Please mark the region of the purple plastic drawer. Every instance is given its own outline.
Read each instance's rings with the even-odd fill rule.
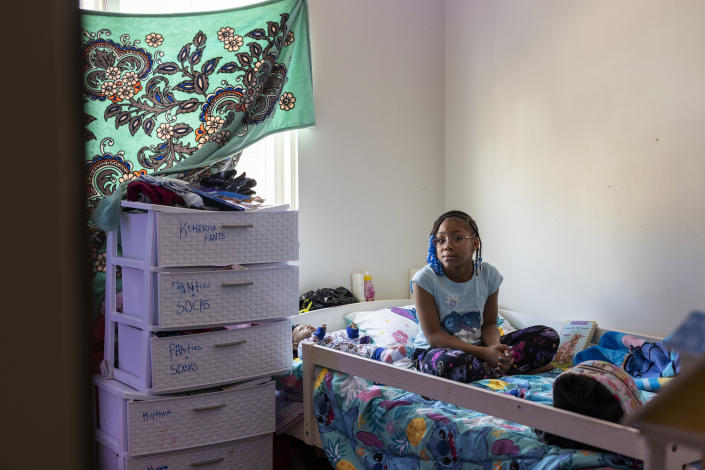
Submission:
[[[108,321],[106,330],[105,357],[113,378],[144,393],[159,394],[200,389],[283,373],[290,369],[292,356],[291,321],[287,319],[265,322],[251,326],[192,334],[165,336],[156,336],[153,332],[141,329],[122,322]]]
[[[191,268],[167,268],[159,272],[126,267],[122,267],[123,313],[138,320],[144,328],[154,327],[162,329],[181,329],[202,326],[228,325],[238,323],[280,318],[286,318],[298,312],[298,266],[284,263],[245,265],[239,269]]]
[[[197,447],[180,451],[146,455],[138,457],[130,457],[125,454],[114,449],[99,440],[95,441],[97,445],[98,470],[192,470],[200,468],[211,470],[228,470],[232,469],[253,470],[268,470],[272,468],[273,462],[272,433],[260,436],[217,445]]]
[[[283,211],[267,211],[221,212],[186,210],[178,211],[172,209],[164,212],[160,206],[150,206],[157,209],[138,214],[124,213],[121,217],[122,252],[125,258],[142,261],[147,265],[163,267],[188,266],[222,266],[227,265],[293,261],[298,260],[298,212],[289,210]]]
[[[270,380],[265,382],[244,384],[196,393],[165,396],[156,396],[142,394],[117,381],[95,377],[96,401],[95,431],[97,440],[123,457],[133,457],[157,453],[178,451],[195,447],[222,443],[272,433],[275,429],[275,403],[274,382]]]

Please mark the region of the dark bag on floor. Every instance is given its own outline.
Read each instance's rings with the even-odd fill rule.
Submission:
[[[613,422],[619,422],[625,414],[631,413],[643,405],[636,384],[631,376],[620,367],[606,361],[591,360],[582,362],[560,374],[553,383],[553,395],[554,407]],[[549,444],[563,447],[587,449],[595,449],[590,446],[548,433],[537,431],[543,441]]]
[[[339,287],[335,289],[329,288],[323,288],[309,291],[300,296],[299,301],[299,307],[300,313],[323,308],[337,306],[357,302],[357,300],[349,290],[343,287]]]

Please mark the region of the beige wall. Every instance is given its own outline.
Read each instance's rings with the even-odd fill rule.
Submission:
[[[485,259],[495,264],[505,276],[499,302],[513,309],[567,319],[596,319],[604,326],[665,335],[693,308],[705,309],[705,52],[705,3],[697,0],[658,1],[654,0],[590,1],[543,0],[530,2],[446,0],[445,206],[469,210],[477,218],[485,247]]]
[[[433,220],[443,208],[443,131],[444,63],[443,2],[420,0],[309,0],[317,128],[299,131],[300,291],[323,287],[350,286],[351,271],[369,271],[373,277],[378,299],[407,297],[408,268],[422,264],[425,258],[425,237]]]

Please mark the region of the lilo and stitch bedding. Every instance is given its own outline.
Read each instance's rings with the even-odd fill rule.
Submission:
[[[507,469],[534,468],[538,469],[607,467],[614,468],[636,468],[639,462],[613,454],[561,448],[543,443],[531,428],[441,402],[426,399],[416,394],[372,383],[362,378],[324,369],[317,373],[314,388],[314,408],[322,446],[332,464],[337,468],[364,468],[377,470],[442,468],[455,469]],[[346,321],[354,321],[377,342],[388,344],[392,342],[404,344],[411,353],[413,337],[419,326],[413,305],[345,315]],[[561,371],[556,370],[540,375],[520,375],[477,381],[474,386],[549,405],[552,401],[554,380]],[[513,329],[501,315],[498,320],[499,328]],[[411,368],[408,362],[400,361],[394,365]]]
[[[666,340],[657,342],[650,342],[635,336],[615,331],[608,331],[602,335],[597,345],[591,346],[577,353],[574,359],[574,365],[589,360],[597,360],[609,362],[624,369],[634,380],[639,390],[656,391],[663,385],[672,379],[680,371],[680,360],[677,351],[667,345]]]
[[[445,403],[426,399],[416,394],[370,382],[364,379],[325,369],[316,371],[313,404],[322,447],[335,468],[410,469],[445,468],[459,469],[640,468],[642,462],[613,454],[551,446],[542,441],[531,428]],[[375,343],[404,344],[413,353],[412,341],[418,326],[415,309],[411,306],[381,309],[347,313],[344,318],[347,323],[354,321],[365,334],[370,334]],[[552,406],[554,380],[562,370],[555,370],[541,375],[520,375],[474,382],[473,386]],[[299,387],[303,377],[302,362],[296,362],[289,376],[282,378],[282,384],[291,387]],[[512,331],[512,326],[500,315],[497,326]],[[639,390],[643,402],[654,394]],[[400,366],[410,367],[408,360]]]
[[[531,428],[438,401],[428,400],[418,395],[395,388],[372,383],[364,379],[321,368],[316,373],[314,388],[314,408],[323,449],[334,467],[378,470],[409,469],[568,469],[591,468],[640,468],[640,462],[613,454],[561,448],[544,444]],[[560,370],[538,375],[521,375],[475,382],[475,386],[551,405],[553,381]]]

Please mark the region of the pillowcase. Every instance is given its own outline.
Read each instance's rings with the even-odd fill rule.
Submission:
[[[355,322],[362,334],[368,335],[373,338],[374,343],[382,347],[398,344],[406,346],[413,347],[413,341],[419,330],[418,320],[416,316],[416,311],[413,305],[402,307],[394,307],[371,311],[362,311],[349,313],[344,316],[347,323]]]
[[[559,333],[560,341],[559,346],[553,361],[551,364],[556,368],[565,369],[572,367],[574,357],[588,346],[591,342],[597,327],[597,322],[593,321],[567,321],[563,326]]]
[[[413,342],[420,328],[415,306],[414,304],[401,307],[394,307],[372,311],[353,312],[343,316],[348,324],[355,322],[362,334],[369,335],[378,346],[385,346],[395,344],[402,344],[408,346],[413,346]],[[500,336],[516,331],[508,320],[498,313],[497,323]]]
[[[402,307],[393,307],[389,308],[389,310],[401,316],[409,319],[413,321],[418,325],[419,323],[416,310],[415,305],[411,304],[413,305],[409,305]]]
[[[502,316],[501,313],[498,313],[497,321],[497,325],[499,330],[500,336],[503,336],[517,330],[511,324],[511,323]]]

